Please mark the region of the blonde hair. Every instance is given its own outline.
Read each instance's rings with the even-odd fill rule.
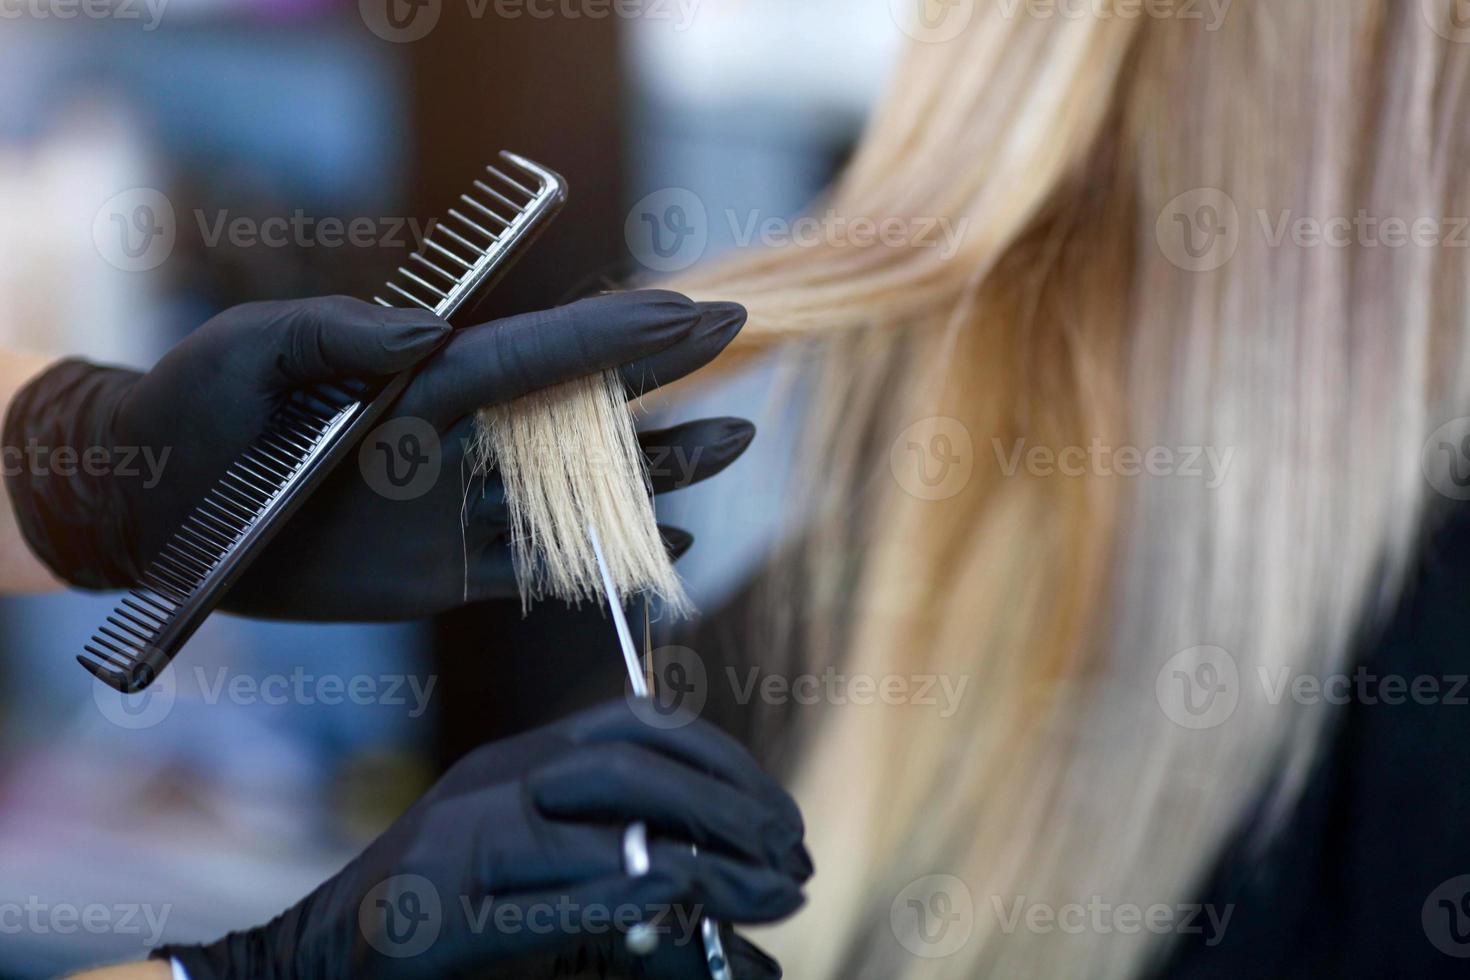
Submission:
[[[814,719],[793,774],[818,868],[807,910],[765,937],[791,977],[1137,977],[1168,942],[1149,931],[1008,929],[999,909],[1024,904],[1187,903],[1255,804],[1267,797],[1266,834],[1295,797],[1323,725],[1323,711],[1262,696],[1260,677],[1343,671],[1360,625],[1395,597],[1428,497],[1419,457],[1428,432],[1466,408],[1466,254],[1446,247],[1328,247],[1266,233],[1281,216],[1451,217],[1465,210],[1470,52],[1447,39],[1452,1],[1236,0],[1218,31],[1182,17],[1121,16],[1104,0],[1087,16],[1042,16],[1038,8],[994,0],[956,40],[912,45],[849,168],[819,207],[850,218],[946,219],[966,229],[957,251],[832,243],[748,252],[672,284],[698,298],[742,301],[752,313],[739,350],[781,350],[788,340],[823,341],[803,470],[813,487],[797,647],[812,665],[839,663],[849,675],[969,677],[968,691],[951,717],[919,704],[828,707]],[[1000,464],[1017,440],[1040,447],[1211,447],[1234,454],[1219,486],[1177,476],[1058,475]],[[904,432],[971,438],[971,474],[959,491],[936,500],[890,469],[887,449]],[[895,903],[939,889],[970,898],[973,935],[943,958],[915,955]],[[1203,726],[1169,708],[1171,671],[1235,670],[1234,712]],[[1235,232],[1213,257],[1181,250],[1170,229],[1206,205]]]

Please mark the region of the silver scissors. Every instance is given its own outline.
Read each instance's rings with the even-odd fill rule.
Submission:
[[[620,642],[634,697],[652,699],[651,627],[647,600],[643,602],[644,633],[643,656],[641,660],[634,644],[622,604],[611,577],[596,528],[590,524],[587,529],[607,598],[610,612]],[[734,980],[724,948],[718,924],[706,916],[701,921],[701,935],[707,964],[712,980]],[[648,872],[650,864],[646,824],[637,821],[626,829],[622,841],[625,868],[630,876],[636,877]],[[626,941],[630,952],[636,956],[650,956],[659,946],[659,933],[650,923],[638,923],[629,930]]]

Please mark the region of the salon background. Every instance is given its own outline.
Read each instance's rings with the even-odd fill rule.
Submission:
[[[419,5],[366,0],[0,0],[0,344],[142,366],[218,310],[244,301],[342,292],[367,296],[419,241],[425,227],[502,147],[560,169],[573,187],[569,210],[493,300],[498,312],[547,305],[602,285],[679,268],[737,243],[753,226],[795,213],[842,161],[900,43],[885,4],[819,0],[650,0],[616,5],[598,0],[433,0]],[[110,610],[114,597],[64,594],[0,601],[0,977],[37,977],[138,955],[159,940],[200,940],[270,917],[328,876],[465,750],[565,707],[617,693],[621,667],[601,616],[521,618],[517,602],[477,606],[435,622],[376,627],[271,624],[214,616],[152,693],[125,702],[103,692],[72,659],[88,630]],[[698,603],[710,609],[746,574],[771,534],[781,488],[773,477],[756,492],[721,479],[670,497],[663,518],[693,530],[699,543],[681,564]],[[525,634],[606,640],[606,674],[569,676],[554,653],[519,663],[506,651]],[[770,380],[758,368],[707,396],[709,414],[748,414]],[[779,472],[784,448],[769,424],[739,466]],[[104,465],[158,467],[168,460],[137,458]],[[8,459],[6,465],[65,465],[65,461]]]

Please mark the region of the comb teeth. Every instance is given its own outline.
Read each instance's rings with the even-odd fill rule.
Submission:
[[[556,178],[522,158],[505,152],[500,154],[502,167],[486,166],[486,179],[476,179],[470,192],[461,194],[445,219],[432,227],[421,251],[410,256],[408,264],[399,268],[386,287],[397,299],[439,314],[457,303],[456,290],[468,279],[475,288],[475,272],[498,257],[502,249],[515,241],[527,223],[535,219],[540,206],[560,198],[563,189]],[[379,295],[373,299],[383,306],[399,305]]]
[[[141,579],[92,636],[78,660],[95,676],[128,694],[149,686],[163,666],[155,659],[168,647],[168,633],[178,611],[191,600],[236,546],[269,515],[272,505],[305,467],[356,402],[355,383],[318,386],[296,393],[247,451],[236,460],[145,569]]]
[[[412,376],[405,374],[385,382],[342,381],[315,385],[293,393],[249,449],[230,466],[145,569],[138,583],[86,643],[78,661],[95,676],[124,694],[141,691],[152,683],[270,539],[330,471],[399,396]],[[487,173],[460,202],[477,217],[469,218],[457,209],[425,239],[425,252],[413,255],[387,288],[408,302],[448,318],[491,286],[554,216],[565,199],[565,184],[556,174],[513,154],[501,153],[500,167],[486,167]],[[373,297],[384,306],[397,306],[380,297]]]

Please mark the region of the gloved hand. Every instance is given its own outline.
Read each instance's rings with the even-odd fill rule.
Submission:
[[[363,456],[353,451],[268,547],[221,606],[226,610],[285,619],[380,620],[412,618],[515,592],[501,486],[494,477],[470,491],[466,452],[474,410],[603,369],[619,369],[631,395],[677,379],[711,361],[744,325],[745,311],[734,303],[697,304],[672,291],[643,291],[609,295],[455,331],[429,312],[393,309],[342,297],[242,305],[218,315],[174,348],[147,374],[64,360],[34,379],[13,400],[3,428],[7,458],[27,452],[32,465],[7,466],[7,482],[19,524],[36,555],[71,584],[89,588],[127,588],[231,463],[244,451],[292,389],[327,379],[388,376],[422,363],[423,368],[367,443]],[[723,418],[692,423],[643,437],[653,451],[655,490],[667,490],[713,476],[741,454],[754,432],[749,423]],[[410,480],[408,498],[376,475],[438,462],[438,476]],[[690,543],[689,535],[669,530],[665,540],[677,554]],[[400,445],[414,449],[406,460],[395,457]],[[405,423],[415,441],[402,442]]]
[[[452,768],[434,788],[339,874],[271,923],[201,946],[165,946],[151,955],[178,959],[193,980],[221,978],[440,978],[485,974],[533,980],[594,968],[629,972],[591,974],[700,978],[698,912],[732,924],[776,921],[796,911],[812,869],[796,804],[735,742],[705,722],[692,720],[677,729],[649,725],[621,699],[522,736],[480,748]],[[635,879],[624,870],[621,841],[626,823],[646,820],[650,834],[650,871]],[[624,950],[626,929],[638,921],[654,922],[662,937],[658,953],[634,964]],[[762,964],[764,972],[737,974],[739,980],[780,976],[772,961],[742,943],[739,963]],[[668,910],[687,909],[683,922]]]

